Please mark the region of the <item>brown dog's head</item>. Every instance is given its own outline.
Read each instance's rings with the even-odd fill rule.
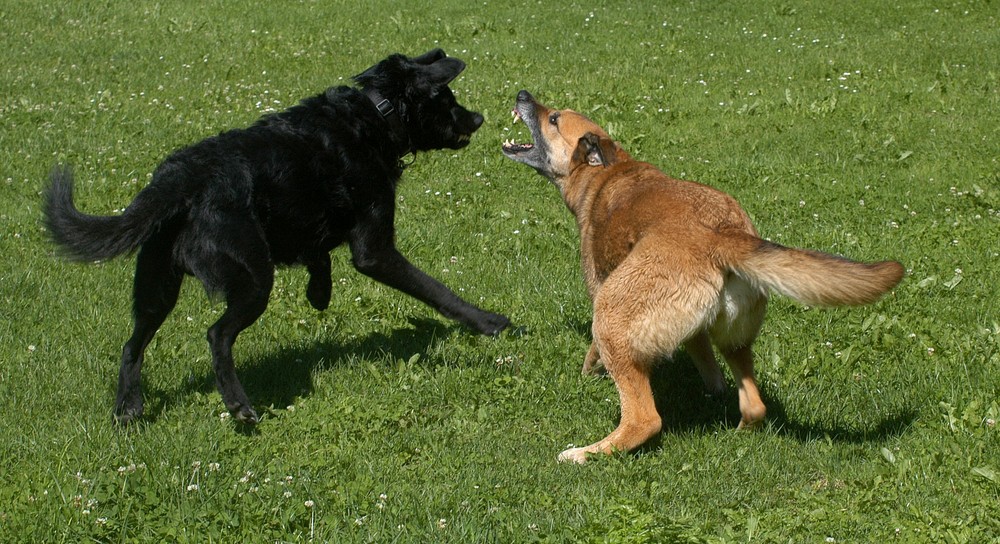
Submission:
[[[518,93],[513,113],[515,122],[522,119],[530,131],[533,143],[504,142],[502,150],[505,156],[529,166],[558,185],[572,172],[574,155],[582,139],[589,134],[599,147],[602,139],[614,148],[614,143],[603,129],[586,117],[572,110],[554,110],[537,102],[531,94],[524,90]],[[612,153],[604,158],[610,160]]]

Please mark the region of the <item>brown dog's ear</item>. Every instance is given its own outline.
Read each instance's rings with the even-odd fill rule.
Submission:
[[[613,141],[607,138],[603,138],[589,131],[579,140],[573,156],[573,163],[580,164],[586,163],[590,166],[608,166],[616,162],[616,154],[615,145]]]

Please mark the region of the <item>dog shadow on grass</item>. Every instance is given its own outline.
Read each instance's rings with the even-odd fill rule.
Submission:
[[[734,384],[730,383],[726,392],[718,395],[707,395],[693,363],[687,354],[680,350],[672,361],[665,361],[655,369],[651,380],[656,405],[663,422],[663,431],[640,448],[638,452],[654,451],[660,447],[663,433],[711,433],[717,431],[720,425],[735,432],[740,420],[738,393]],[[762,386],[761,393],[768,410],[764,425],[777,435],[790,437],[803,442],[826,439],[836,443],[857,444],[880,441],[903,434],[915,421],[918,412],[910,408],[904,408],[863,426],[816,422],[806,422],[790,416],[780,397],[781,391],[772,394],[766,386]]]
[[[651,380],[655,403],[662,420],[663,431],[637,450],[638,453],[659,449],[663,433],[711,433],[717,431],[721,425],[734,431],[741,420],[737,389],[731,380],[726,391],[718,395],[710,395],[705,392],[702,381],[690,356],[681,348],[671,360],[663,361],[654,369]],[[878,421],[872,421],[866,428],[849,427],[837,424],[804,422],[789,415],[781,397],[781,391],[771,392],[766,384],[758,384],[767,412],[764,424],[774,430],[775,434],[791,437],[804,442],[821,439],[842,443],[857,443],[876,442],[902,434],[917,419],[917,410],[910,408],[902,408]],[[574,321],[570,325],[579,335],[590,338],[591,333],[591,321]],[[729,372],[724,362],[720,360],[724,375]]]
[[[283,408],[294,403],[296,398],[310,395],[313,390],[313,376],[315,371],[334,366],[340,358],[352,356],[365,360],[383,359],[388,355],[391,361],[408,360],[415,354],[424,353],[435,344],[457,334],[463,334],[466,330],[461,325],[446,323],[428,318],[410,318],[411,327],[397,328],[388,333],[377,332],[343,342],[322,341],[295,346],[279,346],[273,351],[251,359],[237,355],[237,374],[259,415],[266,417],[269,407]],[[147,389],[146,394],[146,408],[143,420],[155,423],[171,406],[189,403],[192,394],[207,394],[216,391],[215,376],[209,364],[201,373],[183,380],[177,387],[166,389]],[[237,425],[238,432],[254,433],[256,428]],[[218,410],[224,410],[220,402]]]

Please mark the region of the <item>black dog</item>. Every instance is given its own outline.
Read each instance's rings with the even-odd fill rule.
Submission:
[[[151,181],[120,216],[90,216],[77,211],[73,202],[72,176],[66,168],[54,171],[45,198],[46,226],[68,257],[80,260],[104,260],[139,249],[134,280],[133,333],[123,348],[114,416],[122,424],[142,415],[141,368],[145,348],[175,305],[184,274],[198,277],[209,293],[222,295],[227,306],[221,318],[207,330],[217,385],[227,408],[238,421],[254,425],[259,419],[235,373],[232,348],[238,334],[257,320],[267,306],[276,264],[305,264],[310,275],[306,296],[313,308],[326,309],[331,295],[330,250],[346,241],[351,249],[354,267],[365,275],[412,296],[480,333],[494,335],[509,325],[508,318],[476,308],[409,263],[394,247],[395,189],[404,168],[400,158],[417,151],[464,148],[484,117],[459,105],[448,85],[466,66],[438,49],[414,58],[394,54],[353,78],[360,87],[336,86],[285,111],[265,116],[249,128],[228,131],[172,153],[156,170]]]

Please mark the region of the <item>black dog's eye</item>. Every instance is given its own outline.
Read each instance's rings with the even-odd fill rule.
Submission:
[[[555,112],[550,115],[549,120],[550,124],[554,125],[558,125],[558,120],[560,116],[559,112]]]

